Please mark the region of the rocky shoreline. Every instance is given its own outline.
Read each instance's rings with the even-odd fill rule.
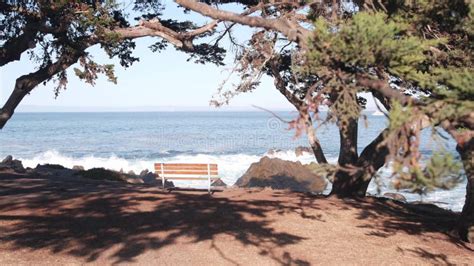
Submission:
[[[321,194],[330,182],[316,171],[313,164],[305,165],[298,162],[288,161],[277,158],[271,158],[264,156],[257,162],[251,164],[247,171],[232,185],[229,186],[220,179],[213,182],[210,186],[221,188],[233,187],[246,188],[269,188],[278,190],[282,189],[297,192],[310,192],[314,194]],[[9,155],[0,162],[0,172],[5,173],[16,173],[31,176],[62,178],[82,178],[138,185],[141,184],[162,187],[162,181],[159,175],[146,169],[137,174],[132,171],[126,173],[122,170],[118,171],[102,168],[96,168],[86,169],[82,166],[78,165],[68,168],[58,164],[39,164],[34,168],[24,167],[21,161]],[[399,193],[387,192],[382,197],[402,202],[407,202],[406,198]],[[296,154],[301,154],[309,151],[303,147],[298,147],[294,150]],[[170,188],[175,187],[173,181],[166,181],[165,187]]]
[[[259,187],[269,187],[273,189],[287,189],[292,191],[320,193],[326,188],[327,182],[325,178],[314,173],[307,167],[299,162],[286,161],[281,159],[264,156],[260,161],[252,164],[248,169],[243,176],[239,178],[233,186],[246,188]],[[34,168],[25,168],[20,160],[14,158],[10,155],[5,158],[0,164],[0,171],[4,172],[17,173],[31,175],[63,177],[77,177],[100,180],[121,182],[132,184],[144,184],[162,186],[162,181],[159,175],[146,169],[137,174],[132,171],[126,172],[102,168],[96,168],[86,169],[82,166],[78,165],[68,168],[58,164],[39,164]],[[220,179],[214,182],[211,186],[220,187],[225,187],[229,186]],[[175,187],[172,182],[166,181],[165,187]]]
[[[84,167],[78,165],[71,168],[68,168],[58,164],[39,164],[34,168],[25,168],[20,160],[15,159],[10,155],[5,158],[0,164],[0,171],[5,172],[16,173],[30,175],[38,175],[43,177],[47,176],[64,177],[73,177],[120,182],[132,184],[147,184],[161,186],[162,182],[160,178],[155,173],[151,172],[147,169],[143,170],[140,174],[136,174],[132,171],[125,173],[122,171],[118,171],[102,168],[98,168],[84,169]],[[172,187],[173,183],[167,181],[165,185],[168,187]]]

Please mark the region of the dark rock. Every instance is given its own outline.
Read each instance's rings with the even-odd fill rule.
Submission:
[[[77,175],[79,175],[85,178],[100,180],[106,180],[113,181],[126,182],[129,177],[119,172],[102,168],[93,168],[91,169],[77,172]]]
[[[295,154],[298,158],[298,156],[302,156],[305,153],[313,153],[312,149],[309,147],[299,146],[295,148]]]
[[[173,188],[175,187],[173,182],[169,181],[166,180],[165,183],[165,188]],[[158,185],[160,187],[162,187],[162,182],[160,179]]]
[[[46,164],[42,165],[38,164],[31,172],[35,174],[38,174],[44,176],[49,176],[66,177],[70,177],[74,175],[74,174],[78,172],[79,171],[67,168],[64,167],[64,166],[56,164]]]
[[[34,174],[38,174],[44,176],[53,176],[64,177],[68,177],[72,176],[78,172],[77,170],[70,169],[58,164],[38,164],[31,172]]]
[[[259,162],[253,163],[244,175],[238,179],[235,185],[242,187],[270,187],[274,189],[289,189],[294,191],[309,192],[322,192],[326,188],[327,182],[324,178],[315,174],[299,162],[295,162],[287,161],[276,158],[271,159],[267,157],[263,157]]]
[[[218,179],[213,182],[212,182],[211,186],[218,187],[227,187],[227,184],[226,183],[221,180],[223,179],[218,178],[220,179]]]
[[[384,197],[395,200],[403,202],[407,202],[407,199],[401,194],[397,193],[387,192],[388,193],[384,193],[383,196]]]
[[[139,175],[140,176],[146,176],[149,172],[149,170],[147,169],[143,170],[142,170]]]
[[[13,160],[13,159],[12,155],[9,155],[5,157],[1,163],[2,164],[8,164],[12,162]]]
[[[23,163],[19,160],[13,159],[14,158],[10,155],[9,154],[0,164],[0,169],[5,170],[11,170],[17,173],[25,173],[26,171],[22,164]]]
[[[84,167],[79,165],[74,165],[76,166],[73,166],[72,170],[80,171],[84,171],[86,169]]]
[[[47,169],[62,170],[67,169],[67,168],[61,165],[57,164],[46,164],[42,165],[38,164],[35,169]]]
[[[159,179],[157,175],[153,173],[149,172],[148,173],[144,175],[140,175],[141,179],[143,180],[145,184],[149,184],[156,185],[161,184],[161,179]],[[142,172],[143,174],[143,171]]]
[[[156,174],[152,172],[147,172],[147,174],[139,177],[144,181],[145,184],[154,185],[155,185],[161,188],[162,186],[162,179]],[[174,183],[171,181],[165,181],[165,186],[166,188],[170,188],[174,187]],[[142,173],[144,172],[143,170]]]

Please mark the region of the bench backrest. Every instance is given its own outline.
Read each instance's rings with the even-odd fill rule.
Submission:
[[[202,177],[200,178],[217,177],[218,175],[218,168],[217,164],[200,164],[178,163],[155,163],[155,173],[162,177],[171,178],[175,177],[177,178],[181,177],[183,178],[187,177],[192,178],[197,178]]]

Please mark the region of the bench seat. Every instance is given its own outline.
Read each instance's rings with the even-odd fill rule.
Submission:
[[[165,180],[208,180],[208,188],[209,194],[211,191],[211,185],[213,181],[220,179],[218,175],[218,168],[217,164],[202,164],[180,163],[155,163],[154,168],[155,168],[155,172],[162,180],[163,190],[165,187]]]

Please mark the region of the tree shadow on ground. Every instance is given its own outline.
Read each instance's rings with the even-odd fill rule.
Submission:
[[[456,228],[459,214],[452,211],[441,208],[433,204],[425,203],[405,203],[385,198],[366,197],[362,199],[347,199],[343,200],[347,205],[358,209],[357,219],[368,222],[356,226],[360,228],[372,229],[366,234],[373,236],[387,238],[395,235],[400,232],[404,232],[411,235],[417,235],[421,236],[428,241],[444,240],[448,240],[457,246],[470,251],[474,250],[456,236]],[[412,253],[420,254],[420,257],[427,257],[422,255],[419,248],[416,252],[412,250]],[[390,217],[390,219],[376,219],[379,217]],[[428,233],[439,233],[434,236]]]
[[[209,246],[229,263],[238,264],[236,260],[218,246],[219,237],[225,236],[236,240],[243,245],[255,247],[259,255],[271,258],[275,263],[287,265],[306,265],[310,263],[284,251],[285,247],[299,243],[306,239],[297,235],[275,230],[272,223],[279,219],[279,215],[296,214],[313,222],[326,222],[321,213],[344,211],[354,212],[355,218],[361,221],[353,226],[365,229],[370,236],[388,238],[400,232],[419,236],[427,241],[446,241],[442,236],[448,236],[454,244],[472,251],[469,247],[449,233],[455,226],[458,214],[430,205],[415,205],[368,197],[361,200],[321,200],[324,196],[291,193],[291,200],[287,191],[273,191],[271,200],[258,200],[258,194],[252,199],[243,200],[237,196],[233,198],[215,196],[211,197],[206,193],[161,192],[158,188],[74,178],[35,178],[16,175],[0,175],[0,242],[9,244],[14,248],[44,249],[56,253],[64,253],[81,258],[89,262],[94,262],[105,253],[113,253],[109,259],[115,262],[133,262],[136,257],[150,250],[158,250],[169,245],[175,245],[180,238],[190,242],[210,241]],[[400,252],[418,256],[436,263],[450,263],[447,255],[416,247],[409,249],[398,248]],[[249,199],[254,191],[248,191]]]
[[[277,263],[307,265],[307,261],[294,258],[288,252],[279,255],[272,250],[294,244],[304,240],[299,236],[274,230],[271,225],[273,221],[269,213],[297,212],[301,209],[297,206],[277,204],[273,201],[257,200],[242,200],[211,197],[207,194],[163,193],[155,188],[143,186],[130,186],[118,184],[79,180],[27,179],[21,183],[21,176],[4,176],[0,175],[0,233],[0,242],[8,243],[17,248],[46,249],[56,253],[66,253],[93,262],[112,247],[116,250],[111,259],[115,262],[132,262],[134,258],[148,250],[156,250],[168,245],[175,244],[178,238],[183,237],[194,242],[209,240],[213,242],[218,235],[229,235],[243,244],[257,247],[261,255],[268,256]],[[223,259],[235,263],[212,244]]]
[[[430,252],[424,249],[419,247],[412,249],[403,249],[399,247],[397,249],[403,254],[408,253],[406,252],[411,253],[427,260],[434,264],[439,265],[441,264],[446,265],[456,265],[450,261],[447,255],[440,253]]]

